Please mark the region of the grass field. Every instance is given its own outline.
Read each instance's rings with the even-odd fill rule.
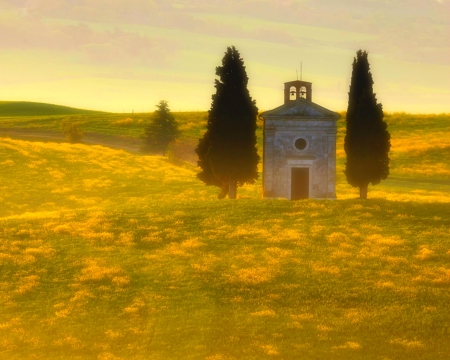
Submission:
[[[33,142],[4,138],[0,140],[0,359],[299,359],[448,359],[450,355],[450,135],[448,115],[423,116],[391,113],[387,118],[392,138],[392,178],[370,189],[368,202],[355,199],[357,192],[346,184],[342,174],[344,155],[342,150],[343,120],[339,124],[337,201],[314,201],[261,200],[261,183],[239,189],[237,201],[216,200],[216,188],[206,187],[195,178],[196,168],[189,164],[175,166],[162,157],[138,155],[96,146]],[[190,113],[191,131],[203,131],[193,120],[199,113]],[[21,119],[4,119],[13,125],[25,126]]]
[[[391,160],[391,177],[399,180],[404,179],[417,182],[435,180],[446,182],[450,181],[450,171],[448,165],[450,161],[450,143],[448,139],[450,114],[420,115],[401,113],[386,113],[385,120],[388,124],[392,139]],[[33,107],[21,107],[19,103],[15,104],[15,111],[7,115],[2,110],[2,104],[0,101],[0,128],[12,128],[39,132],[41,130],[52,130],[56,132],[61,132],[61,121],[70,120],[78,124],[84,132],[105,135],[118,135],[133,138],[139,138],[143,133],[145,124],[149,121],[152,113],[144,113],[124,114],[95,112],[91,113],[83,113],[84,110],[72,109],[81,112],[80,114],[49,115],[57,105],[40,104],[41,111],[47,114],[35,116]],[[207,119],[207,111],[199,112],[177,112],[173,113],[180,126],[183,139],[198,139],[204,131]],[[343,141],[345,134],[345,113],[342,111],[339,125],[337,149],[337,159],[340,170],[345,160],[345,154],[343,148]],[[258,121],[259,127],[257,131],[259,149],[262,154],[262,123]],[[343,177],[342,171],[338,171],[336,175]]]

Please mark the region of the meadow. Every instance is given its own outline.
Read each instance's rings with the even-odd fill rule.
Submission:
[[[61,133],[61,121],[68,120],[77,124],[84,132],[105,135],[117,135],[138,138],[142,135],[144,126],[153,113],[132,112],[134,113],[112,113],[92,111],[72,108],[49,104],[16,102],[0,102],[0,130],[3,128],[11,128],[39,132],[45,131],[50,132]],[[176,112],[176,118],[180,125],[180,129],[184,138],[199,138],[206,124],[207,116],[207,111],[201,111],[197,112]]]
[[[206,187],[194,177],[198,169],[190,163],[174,163],[163,157],[137,154],[96,146],[0,138],[0,357],[4,359],[323,359],[448,359],[450,355],[450,173],[450,115],[387,114],[392,140],[391,178],[369,189],[369,201],[357,200],[357,190],[348,187],[342,174],[345,157],[343,150],[344,120],[339,120],[337,200],[261,200],[261,182],[238,189],[238,200],[217,200],[217,188]],[[103,133],[127,130],[139,137],[139,118],[121,114],[70,115],[86,121],[84,126]],[[59,127],[53,116],[3,117],[0,121],[1,127]],[[203,130],[206,113],[186,113],[180,122],[188,128],[187,135],[194,137]],[[112,122],[132,118],[133,125],[116,126]]]

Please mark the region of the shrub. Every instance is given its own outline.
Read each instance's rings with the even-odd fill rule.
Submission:
[[[174,142],[176,141],[173,141],[169,143],[166,148],[165,153],[166,158],[172,163],[176,163],[178,160],[175,154],[174,149]]]
[[[125,119],[121,119],[117,120],[112,123],[113,125],[127,127],[125,126],[130,126],[134,124],[134,122],[132,118],[127,118]]]
[[[62,130],[66,137],[67,141],[73,144],[74,143],[80,143],[82,140],[84,134],[83,133],[77,124],[67,120],[62,121]]]

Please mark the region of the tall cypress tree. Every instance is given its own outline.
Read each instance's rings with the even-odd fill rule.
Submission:
[[[387,129],[387,124],[383,120],[382,104],[377,104],[376,94],[373,93],[373,81],[369,66],[367,51],[359,50],[353,62],[353,68],[349,96],[349,100],[346,118],[346,133],[344,146],[347,157],[346,167],[344,172],[348,183],[354,187],[360,187],[360,199],[367,199],[368,183],[375,185],[389,176],[389,165],[390,135]]]
[[[220,78],[215,80],[216,93],[212,97],[212,103],[208,115],[207,130],[204,135],[199,141],[196,151],[199,157],[198,164],[202,171],[196,176],[207,185],[213,185],[221,188],[220,199],[229,194],[229,198],[236,198],[236,187],[248,183],[254,183],[258,176],[257,166],[259,161],[256,145],[257,140],[255,132],[257,127],[256,121],[258,110],[255,102],[251,97],[247,88],[248,79],[243,61],[236,47],[228,47],[222,60],[222,66],[216,67],[216,75]]]

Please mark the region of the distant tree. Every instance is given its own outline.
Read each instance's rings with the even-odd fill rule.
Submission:
[[[142,138],[144,140],[143,151],[149,153],[165,154],[169,144],[179,137],[180,134],[178,124],[174,117],[170,112],[167,101],[162,100],[156,105],[157,109],[150,120],[150,121],[145,128]]]
[[[84,134],[77,124],[72,122],[72,121],[67,120],[63,120],[62,123],[62,130],[66,137],[67,138],[65,139],[71,143],[80,143],[82,140]]]
[[[247,88],[248,79],[243,61],[236,47],[228,47],[222,60],[222,66],[216,67],[216,74],[220,79],[215,81],[216,92],[212,97],[212,103],[208,115],[208,119],[205,134],[199,141],[196,151],[198,158],[198,164],[202,171],[196,176],[207,185],[213,185],[222,188],[218,198],[223,198],[228,194],[230,199],[236,198],[236,188],[246,183],[253,184],[258,177],[257,165],[260,159],[256,147],[257,140],[255,132],[257,127],[256,122],[258,111],[255,102],[251,97]]]
[[[387,124],[383,120],[382,104],[377,104],[376,96],[373,92],[373,79],[369,68],[368,55],[366,51],[358,50],[356,59],[354,58],[347,113],[346,118],[346,133],[344,147],[347,157],[345,172],[347,182],[354,187],[360,187],[360,199],[367,199],[368,183],[375,185],[389,176],[389,165],[390,135],[387,129]]]

